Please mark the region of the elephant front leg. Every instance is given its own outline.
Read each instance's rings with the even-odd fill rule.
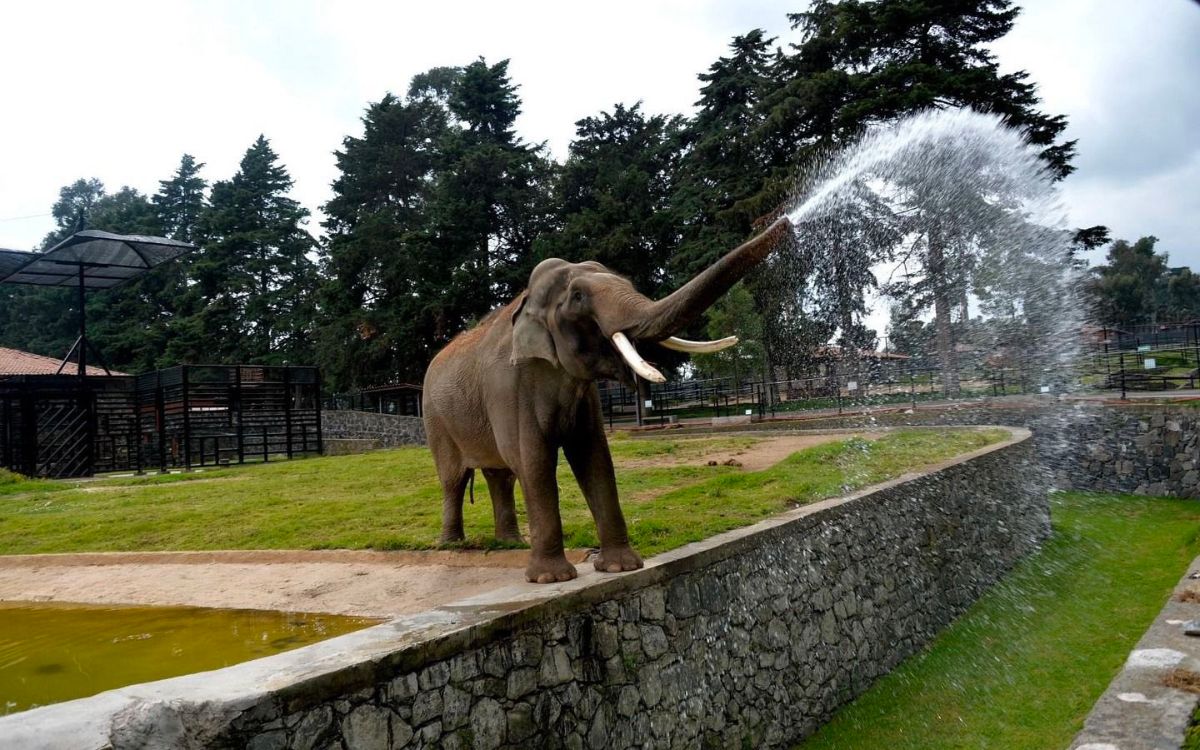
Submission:
[[[603,429],[598,396],[593,392],[585,404],[581,405],[581,413],[572,437],[564,446],[564,452],[585,497],[596,524],[600,543],[600,552],[594,561],[595,570],[612,573],[643,568],[643,560],[632,548],[629,541],[626,523],[619,503],[612,458]]]
[[[571,580],[577,577],[577,570],[565,557],[562,526],[559,510],[559,496],[555,472],[558,450],[538,440],[536,445],[522,444],[522,468],[518,478],[524,491],[530,532],[531,555],[526,571],[526,580],[536,583],[550,583]]]

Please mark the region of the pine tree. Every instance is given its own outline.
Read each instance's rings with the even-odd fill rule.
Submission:
[[[731,40],[729,57],[721,57],[699,78],[703,83],[695,117],[688,122],[683,138],[687,148],[680,162],[673,200],[682,232],[681,244],[672,261],[675,277],[681,282],[708,265],[751,235],[755,221],[775,207],[762,202],[762,191],[770,170],[769,152],[761,138],[766,112],[763,102],[775,86],[773,67],[777,57],[770,47],[775,42],[759,28]]]
[[[192,264],[193,285],[189,288],[191,313],[177,320],[167,357],[179,362],[252,362],[270,364],[301,364],[313,361],[311,340],[314,308],[315,266],[308,256],[315,243],[302,225],[308,212],[286,195],[293,183],[266,138],[260,135],[244,156],[233,179],[214,183],[209,202],[198,222],[197,235],[205,250]]]
[[[515,121],[520,112],[520,101],[509,77],[507,60],[489,66],[482,58],[465,67],[450,89],[447,101],[452,124],[440,145],[439,165],[429,207],[429,224],[422,256],[419,296],[424,300],[432,328],[429,354],[498,304],[509,301],[523,289],[534,263],[533,241],[551,221],[546,196],[552,171],[541,146],[526,145],[515,132]]]
[[[184,154],[174,175],[168,180],[160,181],[160,189],[152,199],[163,235],[180,241],[191,242],[195,239],[201,215],[205,206],[205,193],[208,183],[198,174],[205,165],[197,162],[191,154]]]
[[[1019,10],[1008,0],[967,0],[931,4],[922,0],[817,0],[807,12],[788,16],[804,32],[803,40],[779,66],[784,81],[772,97],[771,126],[813,149],[844,143],[870,125],[885,123],[924,109],[965,106],[1002,115],[1008,123],[1021,129],[1030,143],[1041,147],[1041,155],[1052,175],[1059,178],[1069,175],[1075,143],[1058,140],[1066,126],[1066,117],[1040,113],[1035,88],[1024,72],[1001,74],[987,45],[1008,33]],[[977,237],[963,237],[957,228],[926,224],[918,255],[921,284],[892,291],[922,300],[934,309],[946,392],[955,394],[958,389],[951,314],[967,295],[980,246]]]
[[[652,297],[669,288],[668,265],[678,243],[678,232],[670,204],[679,155],[680,118],[657,115],[646,117],[639,102],[630,108],[618,103],[612,111],[579,120],[569,154],[555,185],[554,202],[560,212],[561,229],[543,236],[536,247],[539,257],[561,257],[571,261],[596,260],[631,278],[636,288]]]
[[[455,80],[444,68],[416,77],[407,102],[390,94],[366,107],[363,137],[345,137],[342,150],[336,153],[340,174],[333,184],[334,197],[324,207],[328,240],[322,251],[323,286],[318,355],[326,376],[337,389],[349,389],[400,379],[416,379],[427,360],[432,333],[427,324],[424,300],[418,294],[423,251],[427,249],[428,206],[440,157],[438,146],[447,136],[449,114],[433,80]]]

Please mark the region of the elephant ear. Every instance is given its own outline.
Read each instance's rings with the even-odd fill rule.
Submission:
[[[552,336],[546,325],[544,312],[539,306],[530,302],[529,292],[525,292],[520,299],[512,315],[513,331],[511,358],[511,363],[515,365],[520,361],[541,358],[558,367],[559,362]]]

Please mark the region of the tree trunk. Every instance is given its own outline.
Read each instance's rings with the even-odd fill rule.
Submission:
[[[934,289],[935,322],[939,360],[941,367],[943,392],[946,397],[953,397],[959,395],[960,391],[959,377],[951,319],[952,307],[951,295],[944,277],[944,256],[941,244],[935,237],[931,236],[929,246],[929,270]]]

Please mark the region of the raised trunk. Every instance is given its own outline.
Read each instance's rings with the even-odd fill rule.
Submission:
[[[752,269],[763,261],[792,227],[786,217],[780,217],[766,230],[724,256],[667,297],[653,303],[641,321],[627,333],[635,339],[659,341],[685,328]]]

